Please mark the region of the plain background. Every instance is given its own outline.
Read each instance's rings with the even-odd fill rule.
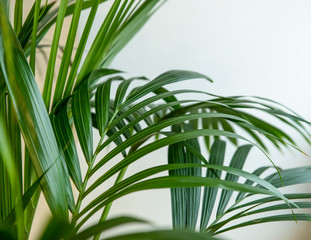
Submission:
[[[214,80],[213,84],[203,81],[190,81],[180,84],[176,88],[194,88],[225,96],[234,95],[255,95],[270,98],[286,105],[294,110],[307,119],[311,119],[310,103],[311,57],[311,1],[306,0],[186,0],[169,0],[151,19],[146,25],[115,59],[110,67],[125,71],[131,76],[138,76],[143,75],[152,78],[170,69],[184,69],[197,71],[207,75]],[[149,191],[131,195],[118,201],[113,205],[111,215],[131,214],[151,220],[156,226],[163,227],[170,226],[170,209],[169,190]],[[261,239],[282,239],[286,240],[299,239],[309,239],[311,226],[307,223],[271,223],[259,225],[232,231],[221,236],[225,239]],[[290,167],[309,164],[311,160],[293,150],[280,153],[271,147],[271,159],[283,167]],[[129,170],[130,173],[148,166],[166,162],[166,153],[164,149],[143,159]],[[269,161],[257,151],[253,150],[246,168],[250,171],[261,165],[270,165]],[[110,4],[105,4],[100,8],[94,30],[99,27]],[[300,147],[311,155],[311,149],[301,139],[296,138]],[[80,26],[81,30],[88,15],[84,14]],[[311,191],[311,188],[295,188],[291,190]]]

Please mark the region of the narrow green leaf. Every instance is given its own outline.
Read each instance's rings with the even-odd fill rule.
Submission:
[[[79,21],[82,8],[83,0],[76,0],[69,31],[67,38],[65,47],[57,79],[53,101],[53,106],[60,100],[63,94],[66,80],[70,63],[71,57],[73,50],[75,40]]]
[[[230,217],[223,221],[211,225],[207,230],[207,231],[211,232],[215,232],[222,228],[227,224],[232,222],[233,221],[246,216],[248,217],[253,215],[255,214],[259,214],[263,213],[266,215],[268,214],[272,216],[276,214],[270,213],[268,213],[272,211],[283,210],[289,210],[290,206],[287,204],[281,203],[283,204],[278,204],[254,210],[251,209],[253,209],[265,203],[266,202],[263,202],[244,210]],[[309,202],[293,202],[293,206],[296,208],[301,209],[307,209],[311,208],[311,203]],[[292,210],[293,219],[296,221],[294,212]]]
[[[198,119],[194,119],[194,120],[189,121],[190,126],[194,129],[198,129],[199,127],[199,123]],[[192,114],[199,113],[199,111],[197,110],[190,110],[189,113]]]
[[[118,146],[105,156],[105,158],[99,161],[97,165],[95,165],[93,169],[90,173],[91,175],[106,162],[119,153],[139,140],[155,133],[166,127],[182,123],[189,120],[200,118],[205,118],[223,117],[225,118],[237,120],[244,121],[243,119],[234,117],[235,116],[226,115],[215,113],[198,113],[200,114],[195,114],[189,115],[179,116],[175,118],[167,119],[146,128],[134,135],[128,140]],[[219,132],[219,133],[223,132],[227,135],[227,132],[220,130],[222,131],[215,130],[215,132]],[[239,136],[236,134],[230,133],[230,136]],[[98,149],[101,151],[102,147]],[[213,132],[213,130],[210,131]]]
[[[31,46],[30,61],[30,66],[34,75],[35,75],[35,70],[36,52],[36,41],[38,24],[39,18],[39,14],[40,10],[41,0],[36,0],[35,3],[35,9],[33,21],[32,38]]]
[[[157,89],[153,92],[158,95],[165,93],[168,93],[172,91],[169,91],[166,89],[162,87]],[[178,100],[177,99],[174,95],[170,95],[170,96],[163,98],[164,101],[168,103],[170,102],[174,102]],[[180,108],[180,106],[174,106],[174,109],[176,109]]]
[[[224,104],[227,104],[227,106],[223,106],[215,104],[205,103],[207,104],[199,104],[195,107],[200,108],[208,108],[214,111],[225,113],[232,115],[238,116],[247,120],[254,125],[255,128],[248,129],[248,127],[243,124],[236,122],[237,125],[243,128],[247,131],[253,136],[256,141],[259,140],[258,143],[260,145],[265,149],[265,148],[261,140],[254,134],[252,130],[258,131],[260,128],[260,132],[278,148],[280,148],[280,145],[286,146],[290,145],[285,141],[289,141],[293,145],[293,140],[286,133],[280,129],[248,113],[239,110],[235,108],[236,106],[232,106],[230,102],[232,98],[222,98],[229,101],[222,101],[222,102],[217,99],[208,102],[216,102]],[[300,124],[298,123],[295,128],[299,133]]]
[[[218,190],[217,188],[209,188],[205,187],[204,189],[202,203],[201,217],[200,226],[200,230],[203,231],[207,226],[209,220],[211,216],[215,203]],[[219,140],[214,142],[211,149],[210,153],[209,162],[211,164],[219,165],[223,165],[225,155],[226,143],[223,141]],[[221,171],[217,170],[214,172],[208,169],[206,173],[206,177],[209,178],[219,178],[221,174]],[[216,173],[217,175],[214,174]]]
[[[118,87],[115,98],[115,104],[114,108],[117,109],[119,109],[125,97],[126,93],[128,90],[130,85],[133,81],[138,79],[139,80],[146,80],[146,78],[144,77],[135,77],[126,80],[120,83],[120,85]]]
[[[295,220],[302,221],[311,221],[311,214],[295,214],[295,218],[293,215],[294,214],[285,214],[281,215],[277,215],[266,217],[258,218],[250,221],[246,221],[240,224],[235,225],[219,231],[214,234],[219,234],[227,231],[242,227],[247,226],[253,225],[261,223],[275,222],[286,221],[297,221]]]
[[[22,187],[20,179],[23,176],[20,176],[21,172],[19,172],[19,164],[15,160],[15,156],[13,155],[10,141],[8,135],[11,130],[5,127],[5,120],[1,114],[0,119],[0,133],[1,131],[0,140],[0,168],[2,177],[1,188],[1,222],[8,216],[10,211],[14,211],[14,213],[18,214],[22,214],[22,210],[19,205],[14,209],[17,199],[19,199],[22,193]],[[24,238],[25,234],[23,228],[23,219],[20,219],[15,227],[17,238]],[[2,6],[0,1],[0,11]]]
[[[229,166],[233,168],[242,169],[246,160],[248,154],[252,146],[253,145],[245,145],[239,147],[234,154],[230,162]],[[217,216],[221,215],[224,211],[233,193],[234,192],[230,191],[222,190],[217,211]],[[225,179],[225,180],[229,181],[236,182],[238,181],[239,177],[231,174],[227,172]]]
[[[34,16],[35,8],[35,4],[37,3],[34,3],[26,19],[18,36],[18,38],[23,49],[26,57],[30,55],[32,40],[31,36],[33,27]],[[51,8],[55,5],[56,1],[52,1],[52,2],[44,4],[40,9],[38,24],[37,34],[36,39],[36,46],[38,47],[40,42],[47,32],[43,34],[41,33],[42,31],[38,34],[39,30],[42,25],[41,24],[42,20],[49,12]]]
[[[183,229],[187,228],[187,208],[186,189],[184,188],[173,188],[170,190],[171,194],[171,201],[172,219],[173,229]],[[177,144],[170,145],[168,149],[168,163],[171,164],[186,163],[186,157],[183,145],[180,143],[175,143]],[[169,171],[169,175],[172,176],[185,176],[186,174],[186,169],[177,169]]]
[[[92,125],[91,112],[89,99],[88,92],[88,81],[84,81],[81,85],[73,95],[72,100],[72,111],[74,123],[83,153],[87,162],[90,163],[93,153],[93,144]]]
[[[163,99],[170,98],[175,95],[179,94],[188,93],[205,93],[200,91],[184,90],[177,90],[175,91],[168,92],[162,93],[157,95],[146,99],[133,105],[128,105],[132,107],[128,109],[128,110],[118,117],[112,122],[110,126],[114,126],[116,123],[125,118],[129,115],[134,113],[140,109],[145,107],[157,101],[158,100]],[[183,101],[185,102],[180,102],[180,104],[182,103],[186,103],[187,101]],[[188,101],[189,102],[194,102],[192,101]],[[171,107],[175,108],[174,106]]]
[[[114,137],[119,131],[120,130],[115,127],[112,128],[107,131],[108,140],[109,139],[111,139],[113,135]],[[113,141],[116,145],[120,145],[123,141],[121,137],[122,136],[119,136],[115,138],[110,142],[112,143]],[[92,125],[93,127],[98,129],[96,119],[95,114],[92,113]],[[124,151],[123,151],[120,153],[124,156],[126,156],[126,152]]]
[[[186,189],[187,199],[187,225],[188,229],[195,231],[198,218],[199,212],[201,193],[201,188],[199,187],[192,187]],[[186,162],[189,163],[194,163],[198,164],[201,162],[199,158],[186,148]],[[197,168],[186,168],[187,174],[187,175],[192,176],[197,176],[197,177],[201,176],[201,168],[195,167]],[[192,139],[186,140],[187,143],[194,148],[197,152],[201,152],[199,144],[197,138]]]
[[[290,143],[294,144],[293,140],[283,131],[280,129],[270,124],[263,120],[262,120],[255,116],[245,112],[236,109],[222,108],[218,106],[212,109],[218,112],[230,114],[241,117],[248,120],[248,122],[249,122],[257,128],[262,130],[264,135],[265,135],[278,149],[280,144],[287,146],[287,145],[284,140],[285,139],[289,141]],[[273,138],[269,137],[273,135]]]
[[[106,77],[114,74],[121,73],[122,73],[121,71],[113,69],[102,68],[92,71],[91,73],[88,77],[89,85],[89,91],[92,92],[96,89],[105,81],[123,81],[124,79],[123,77],[118,75],[118,76],[111,77],[102,81],[103,77]]]
[[[24,145],[25,149],[24,158],[24,192],[28,191],[28,190],[34,183],[38,179],[33,165],[30,158],[29,153],[29,152],[26,145]],[[25,219],[25,230],[28,234],[29,233],[32,225],[32,223],[39,199],[39,198],[41,194],[41,188],[37,188],[31,200],[31,204],[28,204],[28,205],[24,211],[25,216],[24,221]]]
[[[233,132],[235,132],[232,126],[225,120],[220,118],[219,120],[221,125],[223,129],[223,130],[227,131],[235,133]],[[229,141],[232,142],[233,145],[237,146],[238,144],[237,139],[231,138],[229,138]]]
[[[225,171],[230,172],[239,176],[242,176],[248,179],[252,179],[261,185],[270,186],[271,190],[273,190],[273,187],[265,182],[259,178],[243,171],[222,166],[207,164],[209,165],[194,164],[190,164],[184,163],[182,164],[172,164],[162,165],[146,169],[134,175],[127,178],[121,182],[116,184],[105,192],[96,198],[83,209],[79,214],[82,215],[92,208],[94,207],[103,201],[108,197],[113,195],[119,191],[135,183],[148,178],[156,174],[165,172],[166,171],[180,170],[184,172],[186,168],[207,168],[212,171],[216,172],[216,170],[221,170]]]
[[[211,128],[214,129],[220,129],[219,124],[219,119],[217,118],[213,119],[215,118],[209,120],[211,123]],[[214,141],[215,141],[219,140],[219,136],[214,136]]]
[[[209,118],[203,118],[201,119],[202,123],[202,129],[210,129],[211,127],[211,123]],[[205,145],[208,151],[210,151],[211,147],[211,136],[205,136],[204,139]],[[203,112],[207,112],[205,111],[203,110]]]
[[[253,131],[247,127],[240,125],[238,126],[240,127],[244,130],[253,138],[256,143],[260,146],[268,153],[268,150],[266,146],[257,134]]]
[[[103,211],[99,220],[99,223],[103,222],[107,222],[106,221],[107,218],[113,202],[112,202],[105,206],[105,207]],[[115,181],[115,185],[122,181],[127,170],[127,168],[125,168],[121,170],[118,175]],[[94,240],[99,240],[100,236],[100,233],[98,234],[94,237]]]
[[[274,201],[282,199],[287,202],[287,198],[282,195],[278,190],[269,183],[254,175],[244,171],[237,169],[220,165],[215,165],[207,164],[209,165],[187,164],[168,164],[147,169],[136,174],[130,177],[115,185],[99,196],[86,206],[79,214],[80,216],[84,214],[92,208],[96,207],[96,210],[94,210],[85,218],[83,220],[80,225],[97,211],[105,205],[103,202],[106,199],[111,196],[113,196],[118,192],[130,186],[134,183],[140,182],[141,180],[150,178],[153,175],[169,170],[190,168],[193,167],[201,167],[207,168],[215,173],[218,170],[226,171],[238,176],[254,181],[260,185],[268,189],[278,197],[271,197],[271,201]],[[288,195],[291,199],[295,197],[306,198],[310,197],[310,195],[303,195],[299,194],[294,196]],[[212,180],[214,178],[207,178]],[[269,201],[269,199],[266,200]]]
[[[100,56],[106,53],[103,48],[107,47],[107,43],[108,39],[106,37],[109,31],[108,31],[110,26],[111,26],[113,19],[116,14],[118,9],[121,4],[121,0],[116,0],[111,7],[103,23],[100,28],[99,32],[98,32],[86,57],[84,61],[77,79],[76,85],[79,85],[82,80],[94,69],[98,67],[99,67],[98,61],[100,60]]]
[[[22,26],[23,16],[23,0],[18,0],[15,2],[14,17],[14,30],[17,35],[20,31]]]
[[[49,168],[54,165],[47,174],[42,185],[48,203],[53,213],[57,215],[67,216],[67,203],[65,194],[67,190],[64,189],[64,185],[70,185],[69,180],[66,174],[66,169],[60,160],[62,156],[58,148],[52,127],[40,93],[35,81],[34,77],[16,37],[13,32],[7,19],[6,19],[2,4],[0,4],[0,26],[0,62],[10,96],[14,106],[19,124],[32,159],[38,175],[40,175]]]
[[[282,203],[283,204],[279,204],[262,208],[251,211],[250,211],[240,216],[247,216],[255,214],[264,213],[271,211],[282,210],[288,210],[289,208],[290,207],[286,204]],[[299,208],[300,209],[310,209],[311,207],[311,202],[295,202],[295,206],[296,204]]]
[[[112,101],[110,102],[109,115],[109,119],[112,119],[120,114],[118,113],[120,112],[116,112],[113,107],[114,105],[114,101]],[[127,125],[126,120],[122,120],[118,122],[115,127],[119,130],[122,129],[124,129]],[[126,139],[132,136],[132,134],[130,130],[132,129],[129,128],[123,132],[122,133],[125,137]]]
[[[111,80],[108,80],[98,87],[97,91],[96,89],[95,102],[96,116],[97,126],[100,133],[100,135],[102,135],[108,123],[109,111],[110,96]]]
[[[64,95],[67,96],[71,93],[74,83],[78,69],[85,47],[91,28],[98,8],[99,2],[104,2],[102,1],[98,1],[96,0],[91,2],[91,9],[84,29],[79,41],[79,44],[72,64],[64,92]]]
[[[115,194],[110,194],[106,200],[102,202],[96,207],[77,225],[77,229],[79,229],[83,223],[104,206],[109,203],[125,195],[135,192],[150,189],[174,188],[189,187],[199,187],[203,186],[210,187],[222,188],[235,191],[243,191],[251,193],[258,194],[274,195],[276,194],[285,199],[281,193],[275,193],[265,189],[237,183],[230,182],[218,179],[210,178],[199,177],[183,176],[168,176],[166,177],[160,177],[147,180],[139,182],[128,187]],[[85,213],[83,210],[80,214]]]
[[[16,170],[15,171],[16,175],[15,176],[15,180],[18,181],[20,187],[23,186],[23,177],[22,170],[23,168],[22,151],[21,132],[19,126],[16,116],[15,110],[12,102],[8,97],[7,102],[7,128],[9,139],[9,144],[11,151],[12,155],[12,159],[14,159],[15,168]]]
[[[16,206],[20,207],[24,212],[26,208],[34,195],[36,191],[40,186],[40,183],[44,176],[44,174],[38,178],[27,190],[23,195],[21,199],[17,202],[15,207],[10,213],[5,220],[6,224],[11,225],[15,223],[17,218],[24,216],[22,215],[24,214],[16,216],[16,211],[17,207]]]
[[[40,23],[39,31],[40,30],[46,32],[47,32],[52,25],[56,22],[58,15],[60,6],[56,6],[52,9],[46,14]],[[100,0],[96,1],[90,0],[86,0],[88,1],[84,1],[83,4],[82,9],[84,10],[90,8],[94,5],[94,2],[98,2],[96,3],[99,4],[108,1],[106,0]],[[76,3],[71,1],[70,2],[67,6],[65,16],[67,17],[73,14],[73,13],[75,6]],[[53,3],[48,3],[51,4],[55,4],[55,2],[51,2]]]
[[[249,114],[243,113],[243,114],[253,125],[258,127],[266,131],[267,132],[271,133],[281,139],[285,139],[289,141],[290,143],[294,144],[294,142],[290,136],[280,129],[264,121]]]
[[[32,32],[33,27],[35,11],[36,1],[34,1],[32,7],[28,13],[26,19],[25,19],[20,31],[19,32],[17,35],[21,46],[24,48],[26,44],[30,41],[33,30]],[[30,49],[29,47],[29,51],[30,53]],[[40,11],[41,13],[41,8]]]
[[[259,176],[267,170],[271,168],[271,166],[264,166],[266,167],[261,167],[255,170],[255,172],[254,170],[252,174],[257,175],[255,176]],[[236,199],[236,201],[240,201],[245,195],[244,193],[239,193]],[[246,180],[244,184],[252,185],[255,182],[248,180]]]
[[[63,152],[70,175],[72,179],[78,190],[80,190],[82,186],[82,177],[81,173],[79,160],[75,144],[74,136],[73,135],[68,118],[67,111],[67,101],[65,101],[63,107],[60,107],[58,111],[52,113],[50,117],[55,133],[58,142]]]
[[[246,140],[241,136],[223,131],[217,130],[193,130],[190,131],[179,133],[159,140],[155,142],[149,144],[137,150],[131,154],[119,163],[114,166],[94,182],[88,189],[85,193],[86,195],[95,188],[101,183],[131,163],[135,161],[139,158],[145,155],[163,147],[172,144],[201,136],[212,135],[216,135],[234,137]],[[109,153],[102,159],[100,164],[104,164],[110,158],[115,155],[110,153],[115,152],[116,148],[118,153],[119,150],[117,147]],[[122,145],[126,144],[131,140],[129,139],[118,146],[122,149]],[[93,174],[91,170],[90,175]],[[94,170],[96,166],[92,169]]]
[[[64,0],[60,2],[60,5],[56,22],[56,25],[53,38],[52,46],[51,48],[49,60],[46,73],[45,82],[43,92],[43,97],[46,108],[49,110],[50,106],[51,96],[52,90],[52,86],[54,75],[56,59],[59,41],[65,15],[68,2],[68,0]]]
[[[265,180],[269,182],[277,188],[289,186],[297,184],[306,183],[310,183],[311,181],[311,167],[307,166],[302,166],[304,167],[300,167],[282,170],[280,172],[282,176],[283,184],[282,183],[279,178],[277,178],[278,173],[274,173],[266,177]]]
[[[261,105],[267,108],[265,109],[259,108],[255,108],[258,109],[268,112],[272,112],[278,115],[286,117],[290,119],[295,120],[296,120],[298,124],[300,122],[311,123],[304,119],[291,109],[284,105],[277,102],[273,100],[261,97],[255,96],[238,96],[234,98],[242,99],[242,102],[248,102]],[[250,97],[256,99],[254,100],[244,99],[247,97]],[[271,103],[276,105],[276,107],[271,105],[270,106]],[[280,109],[280,107],[285,109],[285,111]],[[262,103],[258,100],[265,101]],[[266,102],[270,103],[269,104],[265,103]]]
[[[208,77],[202,74],[196,72],[190,71],[176,70],[172,70],[162,74],[146,84],[138,88],[127,97],[127,101],[125,101],[124,105],[127,105],[132,103],[136,100],[144,96],[149,93],[154,91],[168,84],[174,83],[176,82],[197,78],[202,78],[211,81]]]
[[[134,113],[130,115],[129,115],[124,119],[129,123],[133,123],[131,122],[135,121],[135,124],[128,130],[132,129],[136,131],[137,132],[141,131],[143,127],[136,121],[136,119],[147,112],[147,110],[143,108],[141,109],[140,109]],[[131,107],[131,106],[124,108],[119,110],[119,111],[116,117],[119,116],[124,113],[128,111]],[[153,124],[153,122],[149,116],[143,119],[148,126]]]
[[[231,212],[238,209],[244,208],[249,206],[262,204],[264,203],[268,203],[276,201],[280,200],[279,199],[275,197],[265,197],[267,198],[262,198],[255,200],[239,205],[235,205],[235,206],[230,208],[227,212]],[[307,193],[292,193],[290,194],[284,194],[285,197],[290,200],[295,199],[293,200],[311,199],[311,194]]]
[[[73,237],[76,240],[86,240],[96,235],[112,228],[119,227],[117,226],[128,224],[147,223],[144,221],[136,218],[128,217],[120,217],[116,218],[110,219],[92,226],[84,230]]]
[[[199,211],[201,191],[201,188],[175,188],[171,190],[172,213],[173,221],[173,227],[178,229],[184,229],[195,230]],[[183,141],[169,146],[168,154],[168,158],[169,164],[180,163],[197,163],[197,164],[201,162],[199,158],[186,148],[184,148]],[[182,175],[189,176],[201,176],[201,168],[186,168],[184,169],[178,169],[169,171],[169,175],[174,176]],[[184,141],[193,148],[200,153],[200,148],[197,139],[191,139]],[[179,127],[175,125],[171,128],[175,132],[180,132]],[[192,130],[192,127],[188,125],[184,125],[183,127],[188,130]]]

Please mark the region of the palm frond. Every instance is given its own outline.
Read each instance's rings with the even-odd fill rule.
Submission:
[[[224,97],[202,91],[183,89],[169,91],[165,87],[184,81],[202,79],[212,82],[206,75],[192,71],[178,70],[168,71],[149,81],[146,77],[129,77],[121,71],[107,68],[109,64],[120,51],[135,35],[165,1],[159,0],[117,0],[113,2],[88,52],[86,46],[98,7],[104,0],[91,0],[61,1],[58,7],[54,2],[41,4],[41,0],[36,0],[23,22],[23,0],[15,0],[13,23],[9,23],[7,1],[0,0],[0,181],[0,193],[3,199],[0,204],[1,222],[9,229],[0,232],[0,236],[23,239],[28,239],[41,188],[54,217],[40,238],[45,239],[99,239],[102,232],[127,224],[147,222],[136,218],[124,217],[109,219],[109,212],[114,201],[129,194],[150,189],[171,189],[173,230],[162,230],[111,236],[105,239],[215,239],[211,235],[262,222],[297,220],[310,222],[310,215],[301,213],[310,209],[310,194],[302,193],[281,194],[280,188],[310,182],[310,167],[283,169],[276,167],[268,156],[269,143],[279,149],[291,147],[303,153],[285,127],[291,128],[307,142],[311,144],[310,123],[288,108],[271,100],[252,96],[236,96]],[[39,91],[34,74],[38,65],[36,57],[40,42],[55,24],[52,43],[47,45],[50,49],[42,96]],[[126,174],[128,167],[150,153],[168,147],[168,163],[145,169],[133,174]],[[243,167],[251,147],[256,147],[271,161],[272,165],[259,168],[252,173],[244,171]],[[62,49],[62,55],[58,58],[59,43],[64,21],[67,16],[72,16],[66,41]],[[77,29],[82,10],[90,8],[86,24],[77,46]],[[224,166],[227,139],[237,148],[228,166]],[[105,189],[87,203],[86,199],[113,177],[117,177],[113,185]],[[96,212],[102,212],[97,224],[88,227],[84,226]],[[276,119],[275,125],[257,115],[254,111]],[[207,100],[199,100],[195,97],[179,98],[190,93],[204,96]],[[84,160],[87,164],[86,174],[82,174],[81,166]],[[112,166],[108,164],[118,155],[121,159]],[[98,178],[94,176],[105,167],[109,167]],[[268,169],[276,171],[263,178]],[[100,139],[96,140],[94,131],[98,131]],[[73,191],[77,191],[77,200],[73,199]],[[77,155],[79,145],[83,154]],[[55,68],[59,59],[60,69]],[[218,201],[218,189],[221,189]],[[200,234],[194,231],[199,228]]]
[[[63,161],[62,154],[58,147],[50,121],[42,100],[42,98],[24,54],[6,17],[2,3],[1,6],[0,23],[1,27],[0,38],[0,57],[1,68],[3,73],[10,97],[12,100],[20,128],[22,132],[34,165],[38,174],[42,174],[53,165],[55,166],[46,174],[44,183],[42,185],[51,209],[56,215],[68,215],[68,199],[72,204],[73,197],[67,173],[67,168]],[[65,181],[65,186],[60,180]],[[8,52],[4,55],[4,49]]]

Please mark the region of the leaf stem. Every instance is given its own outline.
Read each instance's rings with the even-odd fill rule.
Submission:
[[[90,176],[89,176],[93,166],[96,158],[99,152],[100,147],[105,137],[107,132],[107,128],[106,128],[103,133],[98,144],[97,145],[96,149],[92,157],[86,173],[85,176],[84,181],[83,181],[81,190],[79,193],[77,201],[75,208],[75,212],[73,214],[71,223],[74,227],[75,226],[78,219],[78,215],[80,210],[83,198],[84,193],[86,189],[88,181]],[[113,115],[114,116],[117,114]]]
[[[110,210],[113,202],[110,202],[110,203],[106,205],[103,211],[99,221],[98,223],[104,222],[106,220]],[[127,169],[127,167],[124,168],[120,171],[116,180],[114,184],[115,185],[122,181]],[[101,234],[96,234],[98,235],[94,236],[93,240],[99,240]]]
[[[84,192],[85,192],[88,181],[89,178],[87,177],[89,172],[91,171],[93,165],[96,158],[97,154],[94,154],[88,167],[87,172],[85,176],[85,178],[82,184],[82,187],[80,192],[79,193],[77,201],[75,208],[75,213],[74,211],[71,223],[74,227],[77,221],[78,217],[77,217],[80,210],[80,208],[82,203],[83,197]]]
[[[98,223],[100,223],[106,220],[112,205],[113,201],[109,203],[105,206],[105,207],[100,218],[100,219]],[[120,170],[120,171],[116,180],[114,184],[115,185],[121,182],[122,181],[127,170],[128,166],[127,166]],[[133,147],[129,150],[129,154],[130,154],[135,151],[138,147],[137,145],[137,147]],[[100,234],[96,234],[98,235],[94,236],[93,240],[99,240],[100,236]]]
[[[95,151],[88,166],[87,172],[86,172],[84,180],[82,184],[82,187],[80,192],[79,193],[77,201],[75,208],[75,212],[73,214],[71,222],[72,226],[75,226],[77,221],[83,198],[83,196],[85,192],[89,178],[90,178],[90,173],[94,164],[96,158],[100,151],[100,146],[101,146],[103,142],[110,125],[111,125],[119,110],[120,109],[116,109],[109,122],[104,130],[98,143]],[[122,169],[117,179],[118,180],[120,175],[121,179],[118,181],[121,181],[124,175],[123,173],[122,177],[121,175]],[[126,169],[125,169],[124,173],[125,173]],[[109,211],[109,210],[107,209],[108,210],[107,215]],[[76,231],[78,230],[74,230],[74,232]]]

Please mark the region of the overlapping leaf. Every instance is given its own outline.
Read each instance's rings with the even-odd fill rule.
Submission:
[[[62,154],[57,145],[53,130],[40,93],[29,66],[16,37],[12,31],[4,13],[2,2],[0,2],[2,11],[1,9],[0,56],[0,60],[2,71],[4,75],[9,94],[14,106],[19,124],[32,159],[37,172],[40,175],[53,165],[55,166],[46,174],[44,183],[42,184],[44,192],[52,212],[58,215],[68,215],[68,200],[72,202],[72,194],[68,177],[66,173],[67,169],[62,160]],[[61,182],[60,179],[66,183]]]
[[[7,21],[2,7],[0,36],[0,113],[13,120],[16,112],[18,123],[9,124],[9,129],[17,141],[15,145],[18,149],[19,125],[38,175],[47,171],[42,186],[49,205],[55,215],[67,216],[69,207],[73,212],[73,223],[77,225],[72,238],[85,239],[98,234],[107,228],[137,220],[125,219],[106,220],[112,201],[131,193],[147,189],[172,188],[173,225],[178,228],[188,228],[195,231],[200,205],[200,190],[204,187],[200,230],[216,233],[261,222],[293,220],[293,214],[273,215],[261,219],[256,216],[260,213],[270,213],[275,210],[298,207],[309,210],[311,204],[297,200],[310,198],[309,194],[297,194],[283,195],[275,188],[310,182],[308,166],[286,170],[274,173],[263,179],[258,178],[267,168],[259,169],[252,174],[241,170],[250,146],[239,147],[228,168],[223,166],[225,149],[225,144],[221,139],[227,138],[238,147],[239,140],[253,142],[266,154],[266,139],[277,147],[291,145],[296,149],[295,140],[280,127],[257,117],[251,110],[259,111],[274,117],[283,124],[293,128],[310,144],[310,132],[305,126],[310,124],[292,111],[281,105],[263,98],[237,96],[223,97],[199,91],[185,90],[168,91],[164,86],[186,80],[200,78],[212,81],[205,75],[191,71],[172,70],[164,73],[147,83],[131,88],[131,83],[135,78],[126,79],[122,76],[106,77],[121,72],[111,69],[105,69],[116,55],[144,25],[163,1],[152,0],[148,1],[114,1],[84,61],[81,61],[98,6],[106,0],[90,1],[62,1],[60,7],[55,7],[54,2],[40,6],[41,1],[37,0],[23,23],[22,18],[23,1],[15,1],[14,27],[15,35]],[[43,102],[32,74],[35,70],[36,48],[47,32],[56,22],[43,95]],[[149,153],[169,145],[169,164],[145,170],[124,179],[126,170],[130,165]],[[155,231],[113,237],[108,239],[210,239],[209,235],[192,233],[185,231]],[[56,73],[55,63],[63,19],[72,14],[71,25],[62,57],[60,71]],[[53,239],[68,237],[73,228],[66,222],[56,220],[51,223],[42,238]],[[109,178],[118,174],[115,184],[106,190],[80,210],[81,201]],[[31,175],[25,177],[26,202],[28,202],[41,179],[33,184],[31,164],[26,150],[25,157],[25,172]],[[84,156],[89,166],[83,182],[72,130],[73,122]],[[91,8],[87,22],[78,45],[76,53],[72,54],[81,10]],[[95,213],[105,207],[101,218],[103,222],[75,235],[76,231]],[[88,180],[103,166],[121,153],[123,158],[89,185]],[[194,99],[180,100],[176,97],[184,93],[203,94],[211,99],[200,101]],[[79,190],[77,205],[73,206],[69,175]],[[228,222],[237,220],[248,214],[254,216],[254,220],[226,227]],[[209,153],[209,162],[202,154],[198,139],[203,136]],[[102,138],[93,152],[93,127],[97,128]],[[97,155],[111,143],[116,143],[115,147],[102,158],[95,162]],[[266,194],[270,197],[247,202],[249,195]],[[218,205],[217,219],[208,226],[214,207]],[[234,191],[240,192],[235,203],[230,206],[229,201]],[[115,95],[110,85],[114,80],[120,80]],[[311,220],[309,215],[295,214],[298,220]],[[217,188],[223,188],[219,202],[216,201]],[[152,175],[170,171],[170,176],[160,177]],[[201,176],[201,169],[208,167],[206,178]],[[280,200],[284,202],[268,206],[263,205]],[[245,184],[237,183],[240,177],[246,178]],[[51,123],[48,115],[52,99]],[[57,76],[54,92],[53,87],[54,75]],[[19,151],[14,151],[18,155],[17,160],[22,159]],[[231,217],[223,220],[227,213],[232,213]],[[225,179],[221,179],[221,172],[226,172]],[[30,56],[30,68],[25,57]],[[239,129],[244,130],[248,135],[241,134]],[[21,172],[17,181],[23,181]],[[8,110],[4,105],[12,106]],[[26,216],[34,214],[32,210]],[[176,132],[177,126],[182,128]],[[7,93],[10,98],[7,103]]]

